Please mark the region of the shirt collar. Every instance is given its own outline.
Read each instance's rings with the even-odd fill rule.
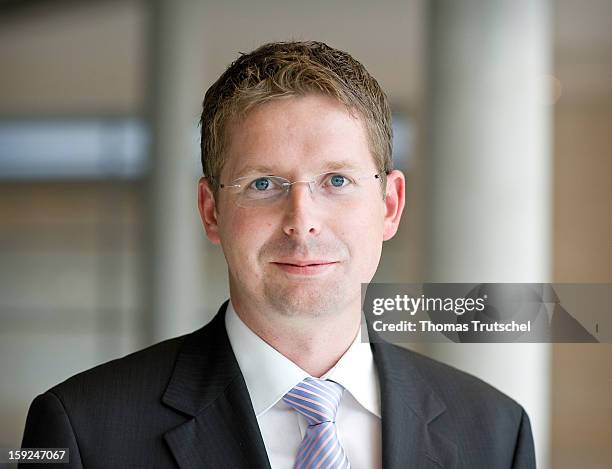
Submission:
[[[254,333],[237,315],[230,300],[226,311],[225,324],[229,340],[245,380],[256,416],[258,417],[272,407],[291,389],[298,383],[310,375],[279,352]],[[339,383],[367,410],[380,418],[380,392],[378,379],[369,342],[361,342],[361,330],[349,348],[332,369],[330,369],[321,379],[329,379]]]
[[[321,379],[330,379],[342,385],[346,390],[350,392],[360,405],[373,414],[381,418],[380,389],[378,376],[374,362],[371,348],[367,334],[367,328],[362,324],[361,328],[352,344],[332,369],[323,375]],[[361,340],[362,331],[365,336],[365,341]]]

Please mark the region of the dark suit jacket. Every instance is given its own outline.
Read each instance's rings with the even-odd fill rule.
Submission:
[[[29,410],[22,447],[69,447],[71,468],[179,468],[183,469],[224,468],[269,468],[269,462],[243,377],[230,345],[224,325],[226,302],[211,322],[193,333],[162,342],[145,349],[78,374],[35,398]],[[373,355],[380,379],[382,408],[382,456],[384,469],[464,468],[469,469],[535,468],[534,449],[529,419],[522,407],[508,397],[474,377],[410,351],[387,343],[371,343]]]

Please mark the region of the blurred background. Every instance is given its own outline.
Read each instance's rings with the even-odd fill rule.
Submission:
[[[167,338],[192,331],[208,321],[227,297],[227,275],[222,251],[206,242],[197,213],[196,186],[200,173],[197,124],[203,93],[238,55],[272,40],[320,40],[351,53],[367,67],[388,93],[394,113],[394,163],[408,175],[408,201],[400,231],[385,247],[376,281],[538,282],[611,283],[612,275],[612,2],[608,0],[417,0],[312,2],[156,0],[1,0],[0,15],[0,447],[19,446],[29,404],[36,395],[77,372]],[[482,377],[522,403],[530,414],[540,468],[612,468],[612,345],[567,344],[432,344],[419,350]]]

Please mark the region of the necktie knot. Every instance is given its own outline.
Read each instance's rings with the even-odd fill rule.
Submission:
[[[306,431],[297,453],[295,462],[294,469],[320,469],[324,467],[330,469],[350,469],[350,464],[346,454],[338,438],[335,422],[337,412],[344,389],[341,385],[329,380],[307,377],[283,396],[283,401],[305,417],[308,423]]]
[[[329,380],[307,377],[295,386],[287,393],[283,397],[283,401],[285,402],[305,417],[310,427],[311,426],[327,422],[335,422],[337,411],[344,388],[339,384]]]

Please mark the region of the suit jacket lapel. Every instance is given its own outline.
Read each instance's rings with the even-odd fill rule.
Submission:
[[[437,468],[451,469],[457,466],[457,449],[455,443],[434,429],[433,420],[445,411],[446,407],[420,373],[410,358],[410,353],[391,344],[380,342],[372,342],[371,345],[380,380],[382,412],[382,453],[384,469],[414,469]]]
[[[187,336],[177,358],[175,368],[162,400],[167,405],[187,415],[189,419],[183,424],[165,433],[164,437],[181,469],[228,467],[237,468],[270,468],[263,441],[246,386],[228,339],[224,322],[227,301],[211,322],[199,330]]]

